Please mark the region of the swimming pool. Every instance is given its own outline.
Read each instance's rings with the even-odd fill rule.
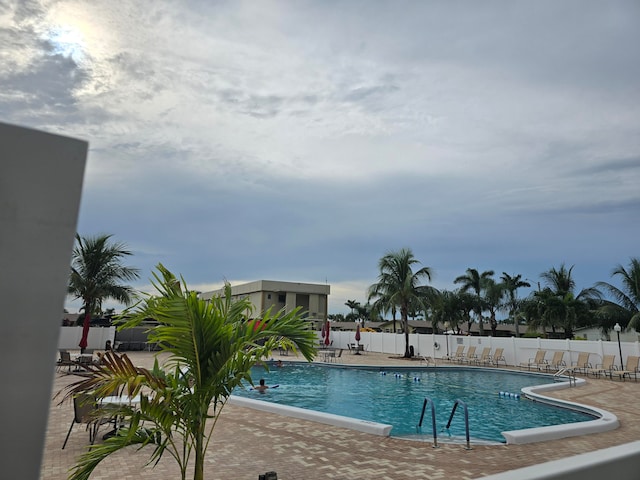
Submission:
[[[398,437],[415,437],[425,396],[429,397],[435,406],[438,437],[465,437],[463,410],[459,408],[448,430],[444,430],[455,401],[462,400],[468,406],[470,435],[474,438],[497,442],[505,442],[501,432],[529,428],[594,420],[592,415],[499,393],[520,394],[521,388],[535,385],[553,383],[553,376],[547,375],[468,368],[395,369],[390,367],[364,369],[301,363],[288,363],[282,368],[271,367],[268,373],[261,367],[255,367],[251,374],[257,385],[259,378],[265,378],[267,385],[278,385],[277,389],[269,389],[264,395],[248,389],[235,389],[234,395],[375,422],[394,425],[390,435]],[[431,435],[431,417],[428,409],[421,430],[426,435]]]

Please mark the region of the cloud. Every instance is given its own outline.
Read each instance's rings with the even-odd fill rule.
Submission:
[[[5,2],[0,39],[3,45],[0,102],[3,120],[89,140],[90,148],[78,228],[81,234],[108,232],[134,248],[136,265],[148,274],[159,260],[198,286],[214,284],[224,278],[253,280],[263,278],[335,284],[336,310],[349,298],[365,302],[363,288],[375,281],[377,260],[389,250],[408,247],[435,272],[434,285],[445,288],[468,267],[520,273],[531,278],[560,262],[574,263],[581,283],[605,279],[612,266],[635,254],[638,231],[639,78],[640,32],[635,26],[640,7],[633,1],[504,3],[406,2],[393,3],[238,1],[173,3],[160,1],[84,2],[44,1],[38,2]]]

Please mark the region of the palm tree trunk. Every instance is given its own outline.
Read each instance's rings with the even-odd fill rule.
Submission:
[[[406,309],[401,309],[401,316],[404,329],[405,343],[405,351],[404,358],[411,358],[410,348],[409,343],[409,336],[408,313]]]
[[[193,479],[196,480],[204,480],[204,459],[205,455],[204,448],[204,439],[203,422],[199,422],[199,425],[196,426],[194,430],[198,433],[195,434],[195,448],[194,476]]]
[[[492,333],[492,336],[495,337],[497,336],[496,331],[497,333],[497,322],[496,315],[494,311],[492,311],[491,314],[490,324]]]

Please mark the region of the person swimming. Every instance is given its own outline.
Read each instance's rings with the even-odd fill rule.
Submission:
[[[256,390],[260,393],[265,393],[266,389],[270,388],[269,387],[269,386],[265,384],[265,380],[264,379],[260,379],[259,381],[259,385],[254,387],[254,390]]]
[[[266,385],[264,379],[260,379],[259,383],[260,384],[250,389],[255,390],[263,394],[267,389],[272,388],[270,389],[278,388],[279,384],[274,385],[270,386]]]

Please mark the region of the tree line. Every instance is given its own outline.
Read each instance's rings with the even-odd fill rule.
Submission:
[[[408,320],[419,318],[431,322],[434,332],[451,330],[459,332],[464,328],[469,332],[473,323],[478,323],[479,334],[496,336],[499,312],[507,316],[500,322],[514,324],[516,335],[520,336],[520,329],[542,329],[554,332],[562,330],[566,338],[573,338],[576,328],[592,326],[599,327],[606,336],[617,322],[624,328],[640,329],[640,262],[639,258],[631,258],[628,266],[616,265],[610,275],[620,282],[620,287],[601,280],[591,287],[577,291],[573,273],[574,266],[568,267],[564,264],[541,273],[538,288],[525,297],[518,296],[519,289],[531,287],[531,282],[520,275],[503,272],[497,279],[494,270],[480,271],[471,267],[453,281],[459,288],[439,290],[424,283],[432,281],[432,268],[421,266],[409,248],[384,254],[378,263],[379,273],[377,281],[368,288],[366,305],[362,305],[353,299],[345,303],[352,311],[345,316],[329,315],[332,320],[380,321],[390,314],[394,322],[399,314],[407,340],[408,355]]]
[[[606,336],[617,322],[624,328],[633,328],[640,331],[640,259],[631,258],[627,267],[620,264],[613,268],[611,276],[619,281],[620,287],[601,281],[588,288],[577,291],[572,266],[559,265],[541,273],[537,288],[524,298],[518,295],[520,289],[531,287],[531,282],[520,275],[503,272],[498,278],[493,270],[481,271],[471,267],[453,281],[459,288],[439,290],[427,284],[432,278],[432,269],[421,265],[409,247],[386,253],[378,262],[379,275],[376,282],[367,289],[367,303],[363,305],[352,299],[345,303],[352,311],[345,316],[329,315],[332,320],[351,320],[378,321],[390,314],[394,322],[398,314],[408,340],[408,320],[419,318],[431,323],[435,332],[450,330],[460,332],[464,327],[468,333],[474,322],[478,324],[479,334],[496,336],[499,312],[507,316],[500,322],[514,324],[517,337],[521,334],[520,327],[564,332],[565,338],[573,338],[575,329],[587,326],[599,327]],[[72,257],[68,293],[83,301],[84,327],[80,347],[84,350],[91,315],[100,313],[103,301],[110,298],[129,305],[134,298],[133,289],[122,282],[138,278],[139,273],[137,269],[123,265],[123,260],[132,254],[123,243],[111,241],[111,236],[82,237],[78,235]]]

